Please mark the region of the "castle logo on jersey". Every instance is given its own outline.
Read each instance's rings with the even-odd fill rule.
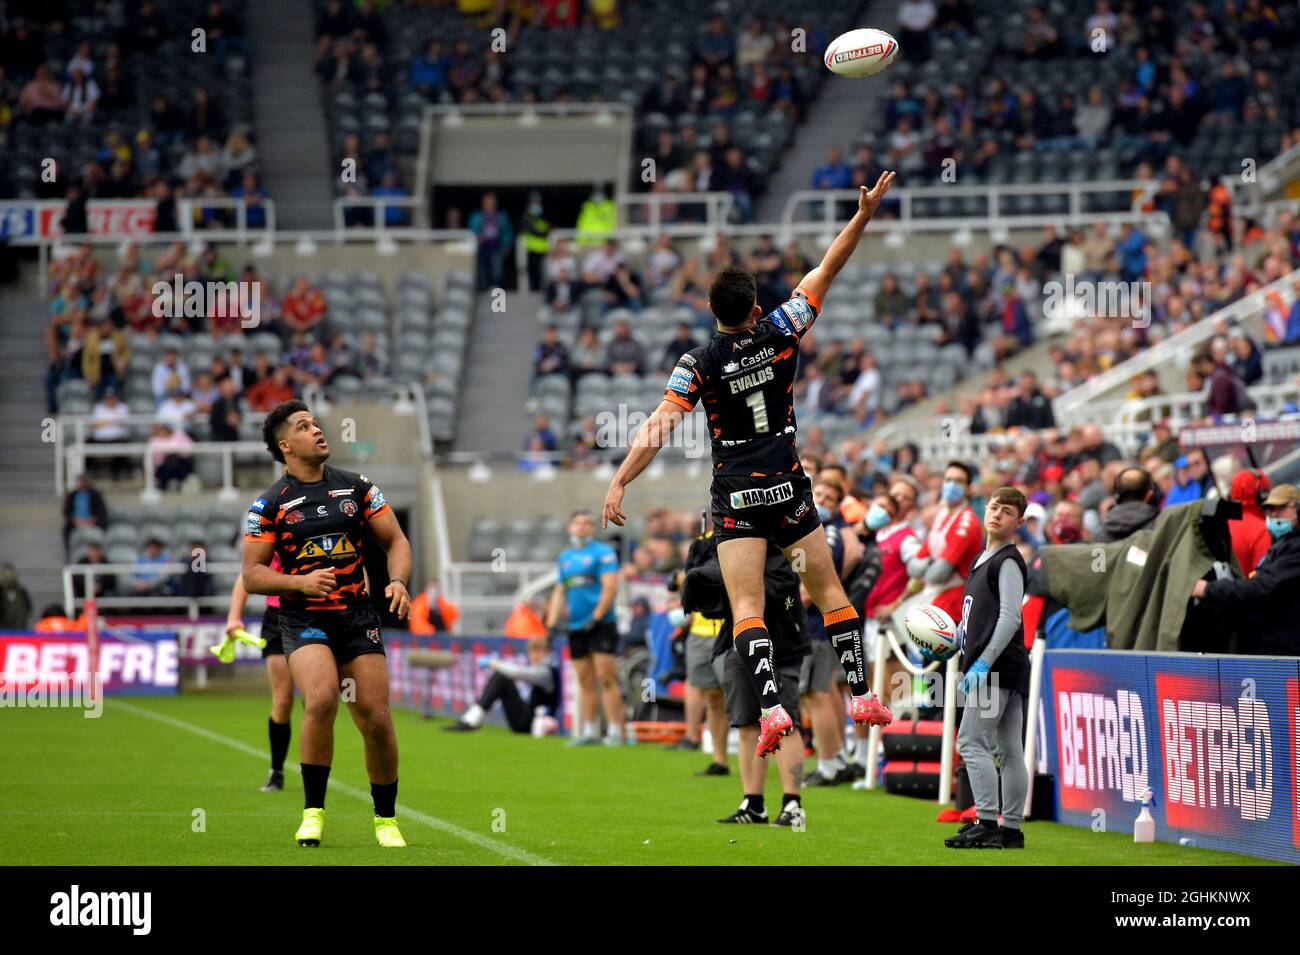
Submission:
[[[761,488],[732,492],[730,496],[731,507],[737,509],[755,506],[768,506],[792,500],[794,496],[792,482],[786,482],[769,488]]]
[[[322,535],[317,537],[309,538],[303,545],[300,555],[302,559],[340,559],[357,557],[357,552],[349,538],[345,535]]]

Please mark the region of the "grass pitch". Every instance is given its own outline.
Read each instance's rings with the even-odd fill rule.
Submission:
[[[408,850],[380,850],[375,843],[360,737],[341,711],[322,847],[301,849],[292,840],[301,812],[301,783],[292,764],[284,793],[260,793],[267,772],[265,696],[226,692],[108,701],[101,719],[85,719],[80,710],[2,710],[0,721],[0,864],[91,865],[477,865],[482,864],[845,865],[1260,865],[1267,860],[1165,843],[1135,846],[1129,833],[1103,833],[1044,822],[1027,823],[1025,852],[951,851],[941,843],[956,827],[935,823],[933,802],[840,787],[806,792],[807,831],[799,833],[772,826],[722,826],[713,821],[733,811],[741,794],[734,756],[731,777],[695,778],[708,757],[650,746],[566,748],[562,739],[537,740],[492,727],[473,734],[441,733],[442,720],[426,721],[407,711],[394,712],[402,758],[398,813]],[[773,767],[767,789],[769,812],[779,808],[779,784]],[[290,758],[296,758],[300,712],[296,710]]]

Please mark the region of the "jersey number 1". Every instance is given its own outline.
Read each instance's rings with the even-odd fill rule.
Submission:
[[[750,407],[753,413],[755,434],[766,434],[769,430],[768,416],[763,391],[757,391],[748,396],[745,400],[746,405]]]

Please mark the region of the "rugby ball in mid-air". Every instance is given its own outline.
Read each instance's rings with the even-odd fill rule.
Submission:
[[[828,45],[824,58],[825,66],[836,74],[847,77],[864,77],[879,73],[893,63],[900,47],[894,37],[885,31],[872,28],[862,28],[846,32],[835,39]]]
[[[905,616],[904,624],[910,639],[918,646],[924,648],[940,659],[947,659],[956,653],[958,648],[956,629],[956,625],[948,613],[941,609],[932,605],[919,604],[910,607]]]

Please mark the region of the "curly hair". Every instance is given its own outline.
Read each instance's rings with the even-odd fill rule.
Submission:
[[[272,457],[279,463],[284,463],[284,457],[278,445],[284,425],[292,415],[301,411],[309,411],[307,404],[299,399],[290,399],[277,404],[267,415],[262,426],[262,435],[267,448]]]

